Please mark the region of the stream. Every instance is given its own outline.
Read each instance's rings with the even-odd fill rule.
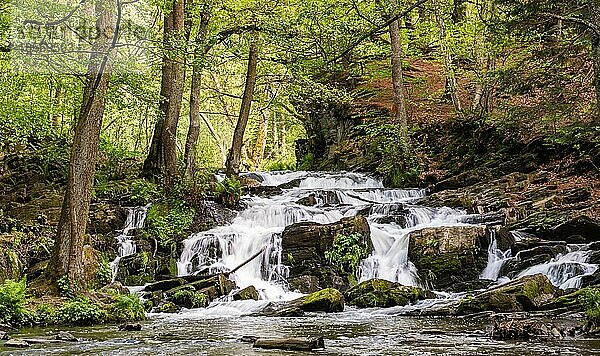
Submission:
[[[369,222],[374,253],[360,263],[359,281],[380,278],[415,286],[423,286],[418,271],[408,258],[409,232],[426,227],[469,225],[476,217],[456,208],[421,206],[420,202],[427,192],[419,189],[385,189],[381,182],[365,175],[354,173],[277,172],[256,172],[248,175],[267,187],[296,182],[279,194],[268,198],[249,196],[243,198],[245,207],[230,224],[192,235],[186,240],[178,264],[178,275],[231,270],[262,249],[263,253],[231,276],[239,288],[255,286],[262,299],[257,301],[231,301],[226,298],[214,302],[207,308],[185,310],[176,314],[150,313],[140,332],[123,332],[112,326],[67,329],[83,341],[71,344],[35,345],[23,352],[27,354],[130,354],[275,355],[304,353],[253,349],[251,344],[240,342],[241,336],[276,337],[324,336],[326,349],[317,353],[327,355],[476,355],[538,354],[591,355],[600,354],[600,340],[570,339],[553,342],[503,342],[489,339],[488,319],[407,316],[412,312],[440,306],[464,297],[466,293],[451,293],[437,292],[438,299],[428,300],[404,307],[364,309],[349,307],[342,313],[308,313],[305,317],[287,318],[252,317],[247,316],[272,300],[291,300],[303,294],[289,290],[286,280],[289,271],[282,262],[281,234],[287,225],[303,221],[330,223],[361,213]],[[569,246],[569,252],[523,271],[520,275],[543,273],[557,286],[564,288],[578,287],[582,276],[594,273],[599,266],[587,263],[585,246]],[[509,251],[500,251],[491,235],[488,263],[480,278],[504,283],[510,280],[500,275],[501,266],[511,258]],[[128,236],[129,229],[142,227],[147,207],[131,209],[124,231],[117,238],[124,248],[118,253],[121,257],[136,251]],[[57,328],[21,329],[17,336],[47,336],[56,333]],[[312,207],[299,204],[299,199],[310,197],[317,202]],[[19,354],[18,349],[0,353]],[[113,265],[116,276],[118,258]]]

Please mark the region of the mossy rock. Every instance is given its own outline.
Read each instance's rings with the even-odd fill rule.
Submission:
[[[545,309],[562,294],[562,291],[556,287],[549,281],[547,277],[541,274],[529,276],[525,276],[519,279],[492,289],[484,291],[462,300],[459,304],[456,311],[459,314],[470,314],[484,311],[505,312],[530,311]]]
[[[253,286],[249,286],[233,294],[232,298],[234,299],[232,300],[258,300],[259,298],[259,294],[255,287]]]
[[[177,306],[175,303],[167,301],[158,306],[158,312],[163,313],[176,313],[180,311],[181,309],[181,307]]]
[[[328,312],[340,312],[344,310],[344,297],[338,290],[331,288],[327,288],[299,299],[299,308],[304,311],[313,312],[319,311]]]
[[[196,291],[193,287],[188,285],[183,287],[176,292],[170,297],[169,301],[172,302],[178,306],[184,307],[189,309],[196,308],[200,308],[208,306],[209,302],[208,296],[201,292]]]
[[[384,307],[403,306],[421,300],[436,297],[433,293],[417,287],[405,286],[385,280],[379,279],[372,279],[361,283],[348,291],[344,295],[349,304],[362,308],[375,307]]]

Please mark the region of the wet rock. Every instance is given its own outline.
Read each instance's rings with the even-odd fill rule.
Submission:
[[[288,189],[297,188],[299,187],[301,182],[304,179],[299,178],[279,185],[276,187],[283,189]]]
[[[196,212],[192,223],[189,228],[190,232],[195,233],[208,230],[217,226],[223,226],[229,224],[234,219],[237,214],[234,210],[228,208],[217,202],[209,200],[204,200],[195,206],[194,208]],[[263,187],[255,187],[259,189]],[[253,187],[248,189],[254,189]]]
[[[553,228],[551,232],[553,239],[563,239],[568,236],[579,235],[583,237],[587,243],[596,241],[600,241],[600,221],[590,217],[582,215],[574,218]]]
[[[556,287],[549,281],[547,277],[541,274],[526,276],[508,283],[476,294],[470,297],[463,299],[459,304],[456,311],[459,314],[470,314],[484,311],[505,312],[527,311],[538,310],[542,309],[553,300],[561,295],[562,291]]]
[[[227,295],[236,288],[236,284],[223,274],[219,274],[214,276],[188,283],[182,277],[183,282],[182,285],[177,286],[164,292],[164,297],[169,301],[181,306],[188,308],[206,307],[209,302],[223,296]]]
[[[506,276],[512,279],[513,278],[526,269],[536,265],[546,263],[554,256],[545,254],[546,255],[537,255],[532,257],[525,260],[512,259],[508,261],[502,266],[500,276]]]
[[[290,272],[288,280],[291,288],[307,293],[324,288],[333,287],[343,291],[349,288],[355,278],[354,275],[356,266],[341,265],[335,261],[331,262],[326,258],[326,253],[333,250],[339,238],[351,236],[358,237],[356,244],[360,253],[358,260],[368,257],[373,250],[372,242],[370,238],[370,229],[367,221],[362,215],[343,219],[338,222],[326,225],[309,222],[296,223],[286,227],[282,235],[282,255],[284,259],[284,264],[290,267]],[[306,285],[307,280],[312,282]]]
[[[566,249],[566,242],[562,241],[550,241],[541,239],[531,235],[525,238],[524,238],[519,241],[515,242],[511,249],[511,254],[516,257],[520,252],[525,250],[529,250],[540,247],[548,247],[553,250],[557,250],[557,253],[552,252],[549,254],[558,254],[561,250]],[[559,247],[562,245],[564,247]]]
[[[260,183],[262,183],[264,182],[264,178],[260,175],[254,172],[249,172],[241,174],[241,177],[251,179]]]
[[[318,204],[315,194],[310,194],[309,196],[305,197],[302,198],[297,201],[297,205],[298,204],[306,206],[314,206]]]
[[[480,271],[484,269],[487,264],[487,257],[488,231],[486,226],[455,226],[451,227],[426,228],[409,233],[409,260],[417,267],[420,277],[424,279],[437,289],[448,289],[460,282],[478,280]]]
[[[258,196],[265,198],[267,198],[278,195],[282,194],[283,190],[281,188],[274,186],[259,186],[257,187],[251,187],[247,188],[247,192],[249,195]]]
[[[58,340],[70,342],[75,342],[79,340],[70,333],[65,331],[60,331],[55,337],[56,340]]]
[[[315,312],[319,311],[326,312],[340,312],[344,310],[344,297],[338,290],[331,288],[325,289],[301,298],[293,302],[293,304],[298,306],[301,310],[309,312]]]
[[[96,234],[111,235],[116,231],[122,229],[127,215],[126,209],[125,209],[119,205],[103,202],[101,203],[91,204],[90,209],[90,222],[87,226],[87,234]]]
[[[181,309],[181,307],[180,307],[175,304],[171,302],[162,302],[158,307],[158,312],[163,313],[176,313],[180,311]]]
[[[253,346],[254,348],[273,349],[289,350],[304,351],[310,351],[320,349],[324,349],[324,341],[322,336],[317,338],[287,338],[273,339],[259,338],[254,342]]]
[[[509,321],[494,322],[491,334],[492,339],[497,340],[522,340],[526,341],[535,340],[540,340],[544,341],[551,340],[559,340],[563,338],[563,335],[559,327],[553,323],[545,322],[541,320],[507,320]]]
[[[403,306],[424,299],[436,297],[432,292],[423,290],[417,287],[404,286],[400,284],[380,279],[372,279],[361,283],[347,291],[344,294],[345,299],[349,305],[353,305],[361,308],[378,307],[384,307]]]
[[[232,295],[233,300],[258,300],[259,296],[258,292],[254,286],[250,286],[236,292]]]
[[[567,248],[566,244],[555,244],[553,245],[542,245],[538,246],[525,250],[519,251],[516,256],[516,258],[521,260],[525,260],[541,255],[547,256],[554,257],[559,254],[564,254],[567,252]]]
[[[122,258],[119,262],[119,266],[116,277],[116,280],[126,285],[135,286],[140,286],[152,282],[155,278],[156,262],[152,254],[146,251],[141,251],[134,254]]]
[[[470,215],[465,216],[461,221],[465,223],[476,225],[494,225],[503,224],[505,219],[504,213],[500,212],[489,212],[489,213]]]
[[[188,309],[206,307],[209,303],[209,299],[206,294],[197,291],[193,286],[189,285],[184,285],[186,286],[178,287],[174,292],[170,291],[166,292],[166,295],[168,295],[168,301],[172,302],[178,306],[183,307]]]
[[[26,348],[30,347],[30,344],[27,342],[23,340],[17,339],[10,339],[3,344],[4,347],[15,348]]]
[[[152,283],[148,285],[144,288],[144,291],[148,292],[163,291],[173,289],[173,288],[181,286],[187,283],[186,279],[180,278],[175,278],[173,279],[165,280]]]
[[[256,187],[260,186],[262,181],[257,180],[252,178],[247,175],[239,176],[240,182],[244,187]]]
[[[600,251],[600,241],[595,241],[597,242],[593,242],[588,245],[588,249],[591,250]]]
[[[119,325],[119,330],[122,331],[141,331],[142,329],[142,325],[138,323],[134,324],[128,323],[127,324],[123,324]]]

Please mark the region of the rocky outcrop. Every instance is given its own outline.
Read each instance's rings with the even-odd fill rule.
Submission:
[[[298,316],[302,316],[304,312],[342,312],[344,309],[344,297],[338,290],[331,288],[327,288],[294,300],[285,302],[274,302],[269,304],[261,311],[255,315],[282,317]]]
[[[339,254],[350,253],[339,246],[340,239],[346,239],[351,236],[355,244],[360,252],[357,261],[367,257],[373,250],[368,222],[362,215],[343,219],[338,222],[326,225],[309,222],[298,223],[286,227],[282,235],[282,254],[285,263],[289,268],[289,276],[288,281],[291,288],[306,293],[329,287],[333,287],[343,291],[349,288],[355,279],[356,265],[350,266],[341,262],[339,258],[328,259],[327,255],[333,251]]]
[[[436,289],[452,289],[453,285],[463,282],[478,280],[479,275],[487,263],[488,229],[484,226],[455,226],[449,227],[426,228],[409,233],[409,260],[417,267],[420,277]]]
[[[403,306],[421,300],[436,297],[433,293],[417,287],[406,286],[385,280],[379,279],[372,279],[361,283],[347,291],[344,294],[345,299],[348,304],[362,308],[377,307],[384,307]]]
[[[543,309],[555,299],[561,295],[562,291],[556,287],[549,281],[547,277],[541,274],[526,276],[508,283],[476,294],[461,300],[456,310],[457,314],[470,314],[484,311],[505,312],[530,311]]]

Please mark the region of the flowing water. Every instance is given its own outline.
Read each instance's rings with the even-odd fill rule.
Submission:
[[[130,234],[136,230],[144,227],[149,205],[147,206],[135,207],[127,208],[127,217],[123,228],[116,237],[116,239],[119,245],[117,257],[110,264],[112,272],[113,283],[117,276],[119,263],[122,258],[136,253],[136,247],[135,242],[131,239],[134,238]]]
[[[466,293],[436,293],[438,297],[407,306],[384,309],[355,309],[348,306],[344,312],[329,314],[317,313],[298,318],[270,318],[248,316],[270,301],[295,298],[300,295],[287,288],[288,270],[281,260],[281,233],[287,225],[302,221],[329,223],[360,213],[368,218],[375,252],[360,264],[360,281],[377,277],[412,285],[420,285],[419,272],[408,259],[409,233],[425,227],[468,225],[475,217],[457,209],[427,207],[419,204],[427,191],[416,189],[386,189],[379,181],[361,174],[349,173],[311,173],[307,172],[259,173],[252,175],[266,185],[276,185],[296,181],[296,186],[270,198],[244,196],[246,207],[230,224],[192,235],[186,240],[178,265],[179,275],[231,270],[259,251],[261,255],[232,275],[240,289],[253,284],[261,294],[260,301],[237,301],[217,300],[206,308],[185,310],[177,314],[150,314],[141,332],[119,332],[115,326],[70,329],[76,337],[84,338],[80,343],[37,346],[27,350],[27,354],[61,353],[66,354],[122,354],[135,355],[158,354],[245,355],[298,355],[304,353],[253,349],[251,345],[240,341],[241,336],[281,337],[325,336],[326,349],[317,353],[328,355],[539,355],[543,354],[578,355],[600,355],[600,341],[576,339],[554,342],[536,343],[492,341],[487,335],[488,320],[405,316],[427,309],[436,309],[464,297]],[[569,252],[550,261],[527,269],[521,275],[539,273],[547,275],[554,284],[563,288],[576,286],[581,276],[595,272],[597,266],[587,263],[588,253],[583,246],[570,246]],[[501,266],[511,258],[510,252],[498,250],[495,234],[490,234],[488,265],[481,273],[481,278],[504,283],[507,279],[500,276]],[[121,242],[120,257],[136,251],[128,232],[132,229],[142,227],[147,207],[129,210],[126,226],[117,239]],[[19,331],[29,337],[51,335],[57,331],[50,327]],[[297,201],[310,196],[318,203],[313,206],[304,206]],[[521,235],[516,232],[514,236],[517,240]],[[118,257],[113,268],[118,268]]]

